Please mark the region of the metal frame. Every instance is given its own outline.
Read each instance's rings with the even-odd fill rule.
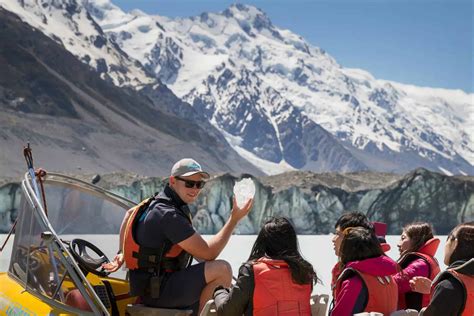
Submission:
[[[35,192],[31,184],[32,182],[30,175],[26,172],[22,185],[22,189],[28,202],[33,209],[34,215],[43,227],[45,232],[50,232],[52,236],[50,241],[46,241],[48,247],[54,248],[55,252],[59,255],[59,259],[66,269],[76,286],[87,302],[95,315],[110,315],[107,309],[99,298],[89,282],[82,272],[70,253],[56,233],[49,221],[47,217],[39,197],[33,192]],[[136,203],[118,195],[78,179],[55,173],[51,173],[46,176],[45,182],[60,184],[64,186],[68,186],[91,193],[107,200],[124,208],[129,208],[137,204]],[[82,314],[89,314],[72,307],[62,304],[30,287],[26,278],[25,285],[25,290],[52,305],[58,308],[70,310],[72,312],[78,312]],[[23,282],[10,273],[8,274],[14,277],[18,282],[23,283]],[[29,267],[29,262],[27,262],[27,270]]]

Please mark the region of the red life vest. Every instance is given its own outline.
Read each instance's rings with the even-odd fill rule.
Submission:
[[[146,199],[128,211],[131,213],[126,224],[122,249],[125,263],[127,268],[131,270],[140,269],[153,269],[162,266],[165,271],[178,270],[183,267],[179,265],[186,265],[190,262],[189,258],[183,258],[185,255],[191,257],[177,244],[171,245],[170,249],[164,245],[160,248],[141,247],[135,240],[135,229],[140,217],[149,208],[151,203],[159,199],[153,198]],[[162,201],[166,203],[167,199]]]
[[[436,252],[441,241],[437,238],[432,238],[425,243],[417,252],[411,252],[404,255],[399,259],[398,263],[402,269],[406,268],[409,264],[411,262],[419,258],[423,260],[428,264],[429,268],[429,274],[428,278],[433,281],[440,272],[440,268],[438,263],[435,257]],[[420,296],[420,293],[409,292],[399,297],[399,309],[416,308],[416,306],[407,306],[407,301],[411,301],[409,296],[413,295]],[[430,294],[422,294],[421,297],[421,306],[419,309],[428,305],[430,300]]]
[[[338,279],[342,271],[341,269],[341,265],[338,261],[333,267],[331,271],[331,287],[332,297],[335,298],[336,296],[335,291]]]
[[[310,301],[312,289],[312,284],[297,284],[292,279],[291,272],[287,263],[281,260],[274,260],[267,258],[260,258],[253,266],[254,277],[253,314],[255,316],[310,316],[311,312]]]
[[[431,293],[434,294],[434,289],[439,282],[447,277],[447,273],[448,274],[455,278],[463,285],[464,295],[465,299],[464,306],[460,315],[458,316],[470,316],[474,315],[474,276],[463,274],[459,272],[454,269],[449,269],[444,272],[438,276],[432,285],[432,289]]]
[[[352,273],[356,273],[360,277],[367,289],[368,293],[368,300],[364,310],[364,312],[377,312],[388,315],[397,310],[398,287],[392,276],[376,276],[361,272],[353,268],[346,268],[340,275],[337,281],[335,291],[336,299],[339,294],[342,286],[342,282],[350,277]]]

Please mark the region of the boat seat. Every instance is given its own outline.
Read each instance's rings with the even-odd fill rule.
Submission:
[[[394,312],[389,316],[417,316],[419,315],[418,311],[417,311],[413,309],[407,309],[405,310],[399,310]]]
[[[310,305],[311,303],[311,315],[314,316],[325,316],[326,314],[328,304],[329,296],[330,295],[325,294],[321,294],[317,295],[318,294],[311,296]]]
[[[126,308],[126,315],[129,316],[187,316],[192,314],[192,310],[169,309],[164,308],[160,308],[148,307],[141,304],[128,304]]]
[[[213,299],[207,301],[200,314],[200,316],[208,316],[217,315],[217,310]]]
[[[315,295],[311,296],[311,302],[310,300],[311,308],[311,316],[325,316],[327,310],[329,295],[325,294],[321,294],[319,295]],[[200,316],[208,316],[217,315],[217,312],[214,300],[209,300],[206,304],[201,312]]]

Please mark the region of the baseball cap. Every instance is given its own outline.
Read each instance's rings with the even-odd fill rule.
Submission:
[[[174,164],[171,170],[171,176],[184,176],[184,177],[193,175],[199,173],[206,179],[210,178],[210,176],[207,172],[203,171],[201,165],[194,160],[194,159],[189,158],[185,158],[180,160]]]

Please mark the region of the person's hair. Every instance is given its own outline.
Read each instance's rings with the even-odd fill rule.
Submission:
[[[410,238],[411,242],[411,247],[405,251],[405,253],[418,251],[427,241],[433,238],[433,229],[431,224],[424,222],[416,222],[405,225],[403,228],[403,232]]]
[[[315,282],[318,280],[312,265],[301,256],[299,249],[296,232],[289,220],[283,217],[273,217],[265,222],[259,233],[251,251],[248,262],[252,264],[257,260],[265,256],[277,260],[284,260],[290,268],[293,281],[298,284],[307,284]]]
[[[334,228],[338,228],[342,231],[347,228],[350,227],[362,227],[372,231],[374,230],[373,224],[370,222],[366,215],[360,212],[350,212],[342,214],[336,222]]]
[[[449,259],[449,265],[456,261],[463,260],[469,260],[474,258],[474,221],[470,221],[472,222],[462,223],[455,227],[451,232],[448,237],[448,239],[457,239],[457,245]]]
[[[362,260],[370,258],[378,257],[384,254],[384,253],[378,240],[373,231],[362,227],[348,227],[343,232],[344,235],[340,247],[340,262],[343,266],[352,261]]]

